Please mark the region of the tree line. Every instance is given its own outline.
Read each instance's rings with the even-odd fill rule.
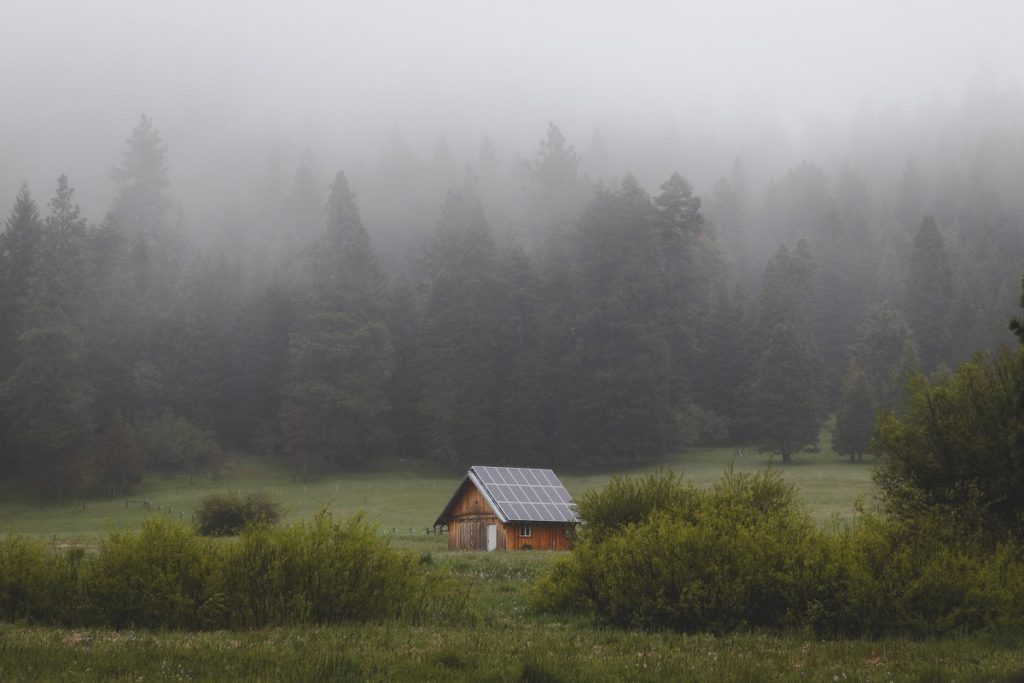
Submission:
[[[149,469],[197,472],[215,466],[221,448],[264,452],[285,460],[304,477],[389,456],[431,460],[460,468],[473,463],[570,467],[614,466],[651,460],[694,444],[758,444],[787,460],[816,443],[823,420],[835,413],[834,447],[854,459],[867,452],[875,411],[901,406],[906,380],[917,371],[932,373],[992,344],[994,320],[1003,332],[1019,268],[1021,215],[963,202],[956,226],[942,226],[913,199],[914,167],[906,175],[904,218],[885,223],[856,173],[847,168],[833,182],[811,163],[784,172],[768,188],[763,206],[752,200],[739,169],[702,197],[676,172],[651,193],[629,174],[611,184],[584,175],[578,153],[552,124],[532,157],[501,170],[486,144],[477,164],[450,182],[437,216],[405,216],[429,226],[395,258],[381,259],[348,176],[339,170],[323,194],[309,153],[299,164],[288,192],[262,192],[261,219],[281,223],[273,250],[199,245],[182,231],[183,211],[169,194],[168,151],[152,121],[143,116],[112,175],[118,192],[103,222],[92,226],[80,215],[70,180],[61,175],[52,198],[42,207],[27,186],[18,191],[0,240],[0,473],[23,478],[45,495],[67,495],[89,489],[124,492]],[[759,264],[754,246],[768,234],[788,236]]]

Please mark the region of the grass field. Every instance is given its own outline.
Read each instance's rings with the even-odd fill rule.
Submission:
[[[6,681],[388,681],[535,681],[622,681],[767,682],[776,681],[960,683],[983,682],[1006,683],[1024,681],[1024,654],[1016,644],[983,637],[941,641],[817,641],[796,636],[780,637],[750,634],[723,637],[600,630],[566,623],[541,626],[519,621],[486,628],[434,628],[393,624],[264,630],[239,633],[164,633],[0,627],[0,680]]]
[[[43,537],[62,542],[86,542],[110,532],[137,528],[148,514],[163,514],[188,523],[201,498],[212,492],[231,490],[242,493],[265,489],[282,502],[286,520],[308,519],[324,508],[340,519],[361,511],[384,532],[391,533],[404,544],[440,549],[445,541],[426,534],[461,479],[461,475],[430,464],[392,461],[367,470],[330,475],[310,482],[297,481],[282,464],[263,457],[230,454],[217,482],[205,477],[148,475],[143,485],[128,497],[45,503],[14,489],[12,484],[0,485],[0,531]],[[853,464],[832,454],[823,437],[821,452],[797,454],[794,464],[783,466],[770,456],[745,448],[741,458],[735,448],[695,449],[669,459],[664,462],[622,472],[630,475],[665,467],[685,475],[686,479],[702,487],[713,483],[731,463],[737,471],[753,471],[773,466],[798,487],[803,500],[816,519],[824,523],[833,517],[850,518],[855,498],[872,493],[871,464]],[[613,473],[586,474],[558,472],[569,491],[575,495],[606,484]],[[150,500],[149,510],[137,501]]]
[[[43,504],[0,483],[0,529],[62,542],[94,542],[107,532],[137,528],[147,515],[167,515],[188,522],[200,499],[209,492],[267,490],[282,500],[288,521],[308,518],[325,508],[339,518],[361,511],[400,547],[417,550],[425,560],[464,579],[467,609],[454,623],[386,623],[199,633],[64,629],[0,623],[0,681],[254,680],[309,681],[968,681],[1024,682],[1024,645],[1019,638],[991,634],[943,640],[818,640],[806,634],[740,634],[724,636],[651,633],[602,628],[585,619],[537,614],[528,610],[526,590],[560,553],[447,553],[445,537],[425,534],[457,485],[462,474],[427,465],[404,462],[380,463],[377,468],[330,476],[311,482],[297,481],[279,464],[261,457],[236,455],[229,459],[219,480],[153,475],[131,499],[152,501],[150,510],[120,499],[92,499],[76,504]],[[623,471],[632,475],[667,467],[700,486],[711,485],[729,465],[744,473],[774,467],[796,485],[809,511],[820,523],[851,518],[856,498],[872,494],[871,464],[853,464],[832,454],[824,437],[821,452],[797,454],[794,464],[783,466],[767,455],[747,449],[694,449],[659,464]],[[613,473],[559,473],[574,495],[605,485]]]

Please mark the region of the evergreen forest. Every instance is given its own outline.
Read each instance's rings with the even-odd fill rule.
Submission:
[[[807,456],[830,419],[834,451],[857,461],[869,453],[876,411],[901,409],[908,378],[941,377],[976,353],[1013,343],[1007,323],[1017,312],[1024,258],[1024,137],[1024,100],[1019,91],[994,88],[937,111],[863,117],[826,153],[781,166],[736,154],[711,183],[702,164],[700,186],[686,176],[691,159],[663,154],[657,163],[606,141],[591,132],[539,126],[534,148],[521,154],[488,139],[464,144],[475,153],[459,154],[444,139],[426,153],[395,135],[376,160],[327,169],[317,148],[289,149],[239,177],[211,183],[203,202],[220,208],[193,215],[171,179],[186,176],[155,120],[143,115],[104,169],[116,190],[101,216],[81,212],[74,178],[59,175],[52,188],[23,186],[8,198],[0,238],[0,477],[21,480],[45,497],[127,493],[150,471],[214,472],[226,451],[269,453],[304,478],[363,466],[381,458],[434,461],[458,470],[474,464],[582,469],[632,467],[699,444],[762,448],[787,462]]]

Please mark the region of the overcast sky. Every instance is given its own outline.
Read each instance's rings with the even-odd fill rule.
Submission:
[[[1024,80],[1024,2],[1009,0],[842,0],[658,2],[409,1],[308,2],[92,0],[4,2],[0,37],[0,204],[9,206],[20,180],[29,179],[38,198],[50,196],[56,175],[66,171],[94,220],[110,190],[109,172],[141,112],[151,115],[172,150],[172,163],[200,158],[212,139],[230,139],[236,145],[272,137],[298,146],[333,141],[329,155],[364,155],[397,126],[413,140],[476,139],[485,133],[524,146],[534,144],[549,119],[588,137],[596,126],[737,125],[750,107],[772,112],[789,127],[824,116],[839,122],[868,106],[912,106],[926,98],[956,100],[980,73],[1007,85]]]

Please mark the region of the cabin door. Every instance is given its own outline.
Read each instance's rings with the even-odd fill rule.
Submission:
[[[493,551],[497,549],[497,524],[486,524],[487,544],[487,551]]]

